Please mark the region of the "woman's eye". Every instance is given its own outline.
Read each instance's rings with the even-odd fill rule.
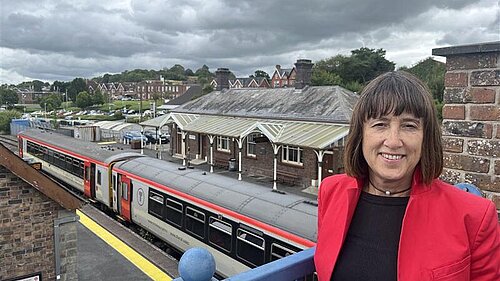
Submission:
[[[384,127],[385,125],[385,123],[384,123],[378,122],[380,123],[375,123],[371,126],[376,127]]]
[[[417,129],[418,127],[418,125],[416,124],[410,123],[408,124],[404,124],[405,129],[406,128],[413,129]]]

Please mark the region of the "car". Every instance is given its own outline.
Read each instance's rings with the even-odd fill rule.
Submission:
[[[160,138],[162,144],[168,144],[170,141],[170,135],[166,133],[157,132],[152,130],[146,130],[145,132],[144,130],[144,135],[147,139],[147,143],[151,143],[156,144],[160,143]]]
[[[147,143],[147,137],[143,136],[139,131],[127,131],[129,132],[125,132],[125,135],[124,133],[123,137],[126,141],[130,142],[142,139],[143,143]]]

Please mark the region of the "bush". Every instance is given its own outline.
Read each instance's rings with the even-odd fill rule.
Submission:
[[[17,112],[19,111],[12,110],[8,110],[6,111],[0,112],[0,131],[11,134],[10,133],[10,124],[12,119],[16,119],[21,117],[21,113]]]

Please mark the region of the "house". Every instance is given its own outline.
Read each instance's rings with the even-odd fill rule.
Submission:
[[[288,69],[282,69],[280,65],[276,65],[276,68],[271,78],[271,87],[275,88],[286,87],[293,87],[295,82],[296,76],[296,71],[295,67]]]
[[[171,151],[174,157],[184,159],[185,165],[187,160],[210,163],[212,172],[214,165],[226,167],[230,166],[230,162],[236,162],[239,180],[244,175],[266,176],[273,178],[273,188],[276,188],[276,181],[293,183],[304,187],[317,186],[325,176],[342,172],[343,168],[341,160],[344,140],[349,130],[349,122],[353,107],[357,99],[356,94],[339,86],[309,86],[313,63],[309,60],[298,60],[295,65],[294,87],[282,88],[230,88],[228,68],[220,68],[216,71],[217,89],[212,92],[173,109],[164,119],[163,124],[169,124],[171,135]]]

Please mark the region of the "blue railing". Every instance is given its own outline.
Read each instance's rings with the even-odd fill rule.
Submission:
[[[228,281],[242,281],[246,280],[259,281],[269,280],[278,281],[286,281],[300,279],[315,272],[315,268],[313,258],[316,247],[314,247],[266,264],[248,271],[235,275],[223,280]],[[179,272],[181,276],[173,281],[215,281],[218,280],[212,277],[215,271],[215,261],[211,254],[206,250],[202,248],[192,248],[185,252],[179,263]]]
[[[314,257],[315,247],[314,247],[283,258],[250,270],[225,279],[225,281],[261,281],[265,280],[282,281],[296,280],[314,273],[315,269],[313,257]],[[181,276],[173,281],[219,281],[213,277],[215,270],[215,261],[212,255],[206,250],[202,248],[192,248],[185,252],[179,263],[179,272]],[[460,189],[478,196],[483,196],[481,190],[474,185],[467,183],[459,183],[454,186]]]

